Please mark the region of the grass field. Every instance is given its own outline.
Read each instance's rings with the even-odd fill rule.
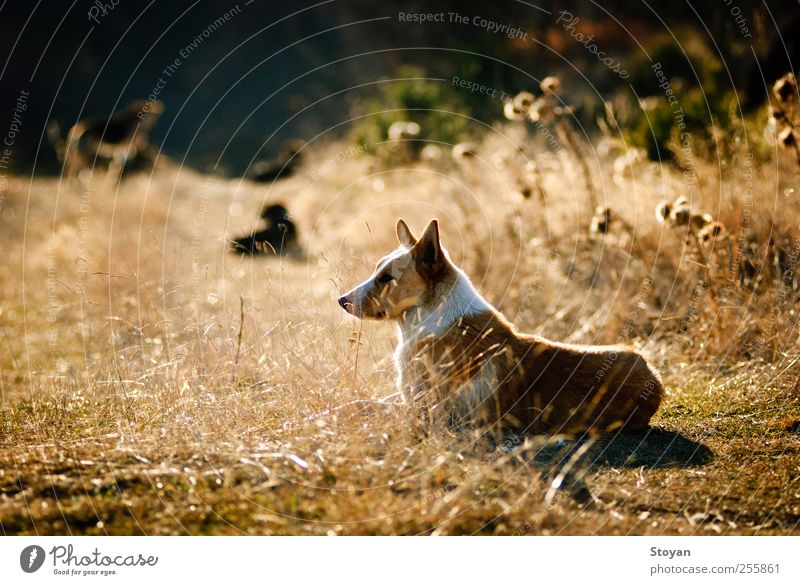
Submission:
[[[298,175],[269,187],[203,175],[164,161],[153,174],[134,175],[118,185],[97,172],[90,182],[11,178],[0,208],[0,409],[0,526],[5,534],[782,534],[800,532],[800,397],[796,278],[773,267],[776,247],[795,260],[800,210],[792,161],[748,159],[741,150],[720,161],[698,155],[690,164],[698,183],[687,193],[684,170],[652,162],[615,170],[613,158],[564,152],[536,154],[538,189],[525,198],[524,157],[513,144],[538,139],[511,125],[481,141],[478,159],[469,161],[388,164],[336,143],[314,148]],[[441,220],[445,244],[479,289],[521,329],[559,340],[588,343],[624,342],[640,347],[662,372],[667,396],[648,434],[575,439],[531,437],[517,448],[496,448],[486,436],[441,433],[426,436],[402,406],[380,400],[394,393],[394,330],[386,324],[357,322],[338,307],[336,297],[368,275],[376,259],[395,246],[393,223],[402,215],[418,231],[431,216]],[[298,225],[306,255],[302,258],[243,258],[229,253],[226,239],[249,230],[263,201],[285,201]],[[728,227],[725,240],[703,247],[683,230],[657,224],[652,210],[661,199],[684,194]],[[589,234],[593,201],[611,206],[615,219],[608,235]],[[749,254],[755,273],[744,279],[737,254]]]

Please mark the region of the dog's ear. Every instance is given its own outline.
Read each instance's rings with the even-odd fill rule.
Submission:
[[[440,243],[438,222],[435,218],[428,225],[414,248],[415,257],[418,265],[431,273],[435,273],[441,266],[443,261],[443,254]]]
[[[416,238],[414,237],[409,228],[403,219],[399,219],[397,222],[396,228],[398,240],[401,245],[410,247],[414,246],[417,242]]]

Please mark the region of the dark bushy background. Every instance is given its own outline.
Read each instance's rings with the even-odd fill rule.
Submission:
[[[222,169],[233,174],[242,172],[253,158],[275,154],[283,140],[293,137],[339,136],[353,130],[348,120],[381,95],[378,82],[405,70],[448,80],[455,74],[512,93],[549,74],[559,73],[574,96],[586,96],[585,116],[593,115],[591,106],[622,92],[644,96],[659,92],[640,43],[686,91],[700,87],[715,100],[734,91],[747,111],[765,100],[765,84],[780,76],[798,56],[797,42],[800,20],[796,2],[736,2],[752,33],[752,39],[743,38],[725,1],[637,4],[626,1],[576,2],[471,2],[414,0],[405,2],[332,1],[324,3],[289,0],[239,0],[240,13],[206,39],[182,64],[161,93],[167,109],[153,136],[168,156],[206,170],[221,157]],[[0,55],[5,56],[0,79],[0,134],[5,134],[19,90],[30,90],[29,108],[14,146],[13,165],[19,171],[55,172],[58,164],[44,137],[46,120],[56,118],[64,128],[89,115],[107,114],[128,101],[150,95],[163,69],[199,34],[236,2],[121,1],[95,24],[86,15],[93,2],[46,0],[39,3],[7,2],[0,9]],[[410,24],[398,22],[397,12],[457,12],[510,24],[528,32],[529,41],[514,40],[468,25],[444,23]],[[553,15],[565,9],[581,18],[580,31],[594,35],[597,43],[631,70],[631,78],[623,82],[566,34]],[[456,100],[443,99],[445,106],[457,107],[490,123],[501,110],[483,96],[461,95]],[[710,117],[718,113],[702,111],[697,115]]]

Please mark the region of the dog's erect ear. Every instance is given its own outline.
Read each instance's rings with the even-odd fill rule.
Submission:
[[[416,238],[413,236],[409,228],[403,219],[399,219],[397,222],[396,228],[398,240],[401,245],[410,247],[415,245],[417,242]]]
[[[443,254],[440,243],[438,221],[434,219],[428,225],[414,248],[417,264],[430,271],[434,272],[441,266],[443,258]]]

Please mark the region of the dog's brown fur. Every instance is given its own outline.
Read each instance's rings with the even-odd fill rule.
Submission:
[[[138,100],[109,116],[99,116],[85,119],[80,121],[70,128],[66,140],[60,140],[58,124],[52,124],[48,132],[59,159],[63,162],[65,175],[77,176],[85,169],[91,168],[101,159],[109,161],[108,173],[113,176],[119,174],[122,164],[127,160],[132,161],[139,157],[155,160],[155,151],[149,147],[149,134],[153,126],[165,109],[162,102]]]
[[[662,394],[661,384],[642,356],[626,347],[567,345],[515,332],[512,325],[498,312],[491,312],[475,316],[462,318],[443,335],[423,338],[407,351],[410,356],[403,370],[403,381],[414,390],[413,398],[430,407],[432,413],[444,412],[449,422],[467,422],[474,425],[501,424],[523,432],[540,433],[573,433],[587,430],[612,431],[620,428],[632,431],[645,429],[659,406]],[[491,379],[487,394],[474,386],[487,383],[480,379],[484,375]]]
[[[418,242],[402,220],[398,224],[398,237],[406,248],[386,258],[367,281],[340,299],[340,305],[361,318],[397,319],[401,332],[401,341],[396,354],[400,390],[406,398],[423,407],[435,419],[474,426],[498,425],[529,433],[574,433],[586,431],[608,432],[620,429],[634,431],[645,429],[659,406],[662,396],[662,386],[657,375],[638,352],[623,346],[579,346],[552,342],[542,338],[518,333],[504,317],[469,287],[477,301],[466,306],[479,308],[467,311],[439,328],[424,327],[424,314],[434,314],[467,278],[451,261],[439,244],[438,225],[434,219]],[[387,282],[387,272],[394,276]]]

